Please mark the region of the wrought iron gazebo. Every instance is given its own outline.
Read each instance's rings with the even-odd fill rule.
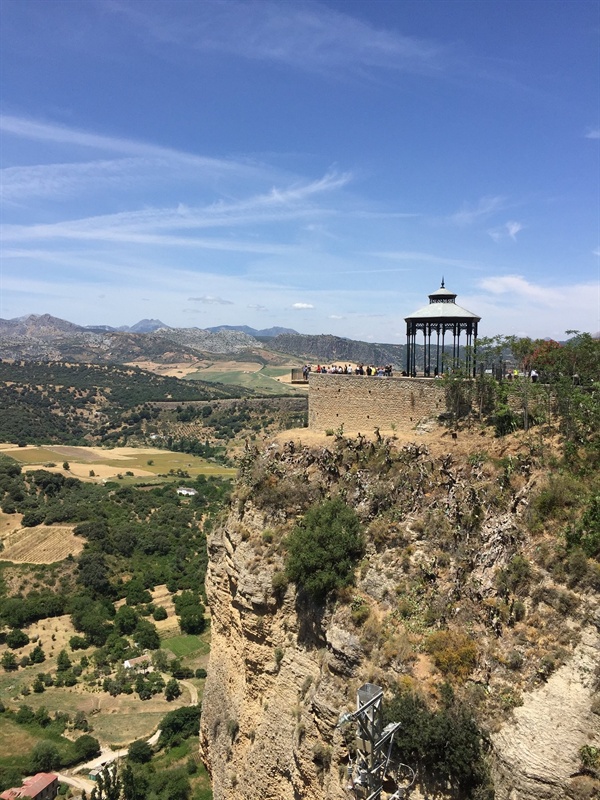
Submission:
[[[409,376],[417,376],[416,346],[418,332],[423,331],[423,375],[427,377],[436,376],[450,370],[458,368],[460,361],[460,347],[464,347],[464,361],[467,374],[475,374],[477,327],[481,317],[457,305],[455,301],[457,295],[446,289],[442,278],[440,289],[429,295],[429,304],[405,318],[407,325],[407,354],[406,371]],[[461,334],[466,334],[466,338],[461,343]]]

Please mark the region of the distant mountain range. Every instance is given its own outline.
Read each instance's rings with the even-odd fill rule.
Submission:
[[[144,319],[132,326],[121,326],[116,328],[106,325],[91,325],[85,326],[85,329],[95,332],[111,332],[148,333],[163,328],[169,329],[167,325],[159,320],[151,319]]]
[[[198,360],[205,354],[231,354],[250,349],[261,349],[265,346],[256,339],[240,331],[223,331],[214,333],[198,328],[171,328],[156,320],[143,320],[131,327],[120,330],[101,325],[85,327],[46,314],[27,316],[8,320],[0,319],[0,358],[51,361],[68,361],[84,363],[126,363],[145,360],[167,363]]]
[[[297,334],[298,332],[293,329],[276,326],[266,329],[257,329],[244,325],[235,326],[225,325],[206,328],[212,332],[219,332],[225,330],[236,330],[247,334],[256,338],[270,338],[275,337],[281,334]]]
[[[347,362],[351,364],[371,364],[380,365],[391,364],[396,368],[400,368],[405,362],[405,345],[383,344],[372,343],[328,335],[281,334],[272,339],[269,343],[269,348],[294,355],[307,362],[312,363],[316,361],[325,364],[332,362]]]
[[[157,320],[142,320],[134,325],[115,328],[105,325],[81,326],[46,314],[28,316],[7,320],[0,319],[0,358],[89,363],[125,363],[146,361],[164,364],[220,358],[277,363],[286,363],[290,356],[302,362],[327,364],[335,361],[371,364],[391,364],[398,368],[404,364],[404,346],[362,342],[330,335],[302,335],[291,329],[278,327],[260,330],[245,326],[218,326],[207,329],[193,328],[172,328]]]

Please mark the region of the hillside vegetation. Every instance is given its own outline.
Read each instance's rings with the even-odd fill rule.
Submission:
[[[165,712],[164,704],[189,702],[189,694],[180,681],[200,678],[199,689],[206,672],[191,667],[208,648],[200,638],[206,630],[203,601],[204,577],[207,561],[205,529],[230,492],[229,481],[201,476],[184,481],[197,492],[192,498],[182,501],[171,484],[145,491],[112,483],[99,485],[42,469],[24,473],[14,459],[0,456],[0,501],[3,523],[18,518],[24,536],[12,541],[6,552],[24,563],[0,562],[0,689],[5,704],[0,708],[0,727],[7,731],[22,724],[22,749],[0,757],[0,786],[14,785],[16,773],[24,774],[32,770],[37,744],[54,747],[52,768],[80,761],[83,757],[62,734],[95,729],[105,742],[127,741],[127,730],[151,730]],[[34,565],[34,542],[47,550],[59,532],[61,542],[54,563]],[[103,725],[101,708],[110,715],[113,697],[127,710],[122,724]],[[124,661],[144,654],[156,670],[148,675],[123,668]],[[65,553],[65,533],[78,543]],[[28,531],[33,534],[30,550],[26,553]],[[90,709],[101,715],[91,718]]]
[[[422,437],[345,437],[341,429],[316,446],[291,437],[267,448],[247,446],[228,519],[211,533],[207,591],[213,622],[211,658],[201,728],[202,751],[212,770],[216,796],[239,800],[252,796],[291,798],[304,791],[315,799],[344,797],[346,767],[355,760],[353,735],[336,726],[341,712],[353,707],[355,687],[369,681],[384,686],[389,718],[403,722],[395,756],[416,769],[420,790],[429,796],[479,799],[496,797],[592,799],[599,793],[600,733],[597,660],[600,572],[598,343],[585,335],[563,348],[551,346],[541,383],[523,377],[497,385],[485,376],[471,382],[456,372],[445,380],[453,413],[450,429],[438,428]],[[226,733],[235,721],[235,737]]]
[[[156,416],[159,412],[151,405],[163,401],[195,401],[246,396],[247,391],[239,387],[228,387],[196,381],[192,383],[161,376],[132,367],[56,363],[0,362],[0,440],[28,443],[45,443],[84,444],[91,439],[100,440],[108,434],[116,434],[117,439],[127,435],[127,426]]]

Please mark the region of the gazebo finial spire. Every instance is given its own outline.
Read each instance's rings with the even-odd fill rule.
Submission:
[[[444,276],[442,276],[441,287],[441,288],[445,288],[445,285]]]

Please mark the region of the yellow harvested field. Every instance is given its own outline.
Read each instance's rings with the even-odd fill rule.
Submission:
[[[180,634],[181,632],[176,614],[171,592],[169,592],[165,584],[157,585],[152,593],[152,601],[155,605],[164,607],[168,615],[166,619],[157,621],[153,621],[159,633],[161,639]]]
[[[214,373],[222,373],[234,371],[237,372],[241,371],[246,372],[259,372],[263,367],[263,365],[257,362],[252,361],[248,362],[226,361],[218,361],[204,367],[200,366],[197,367],[197,371],[200,372],[204,371]]]
[[[166,364],[150,361],[139,360],[141,361],[128,362],[126,366],[133,366],[163,376],[180,378],[205,367],[207,363],[196,361],[188,361]]]
[[[171,469],[188,471],[191,478],[201,474],[231,476],[235,474],[235,469],[224,467],[189,454],[174,452],[154,447],[130,447],[108,448],[77,446],[49,445],[41,447],[30,445],[20,448],[15,444],[0,444],[0,450],[20,463],[25,471],[43,468],[49,471],[60,473],[66,477],[70,475],[86,481],[96,482],[121,476],[155,480],[161,475],[166,476]],[[66,460],[69,466],[68,470],[63,469],[63,464]]]
[[[84,540],[74,535],[72,525],[65,525],[49,526],[42,525],[29,528],[19,528],[7,534],[2,533],[4,548],[1,555],[2,560],[17,563],[42,564],[48,564],[64,560],[69,554],[76,555],[82,551],[84,544]]]

